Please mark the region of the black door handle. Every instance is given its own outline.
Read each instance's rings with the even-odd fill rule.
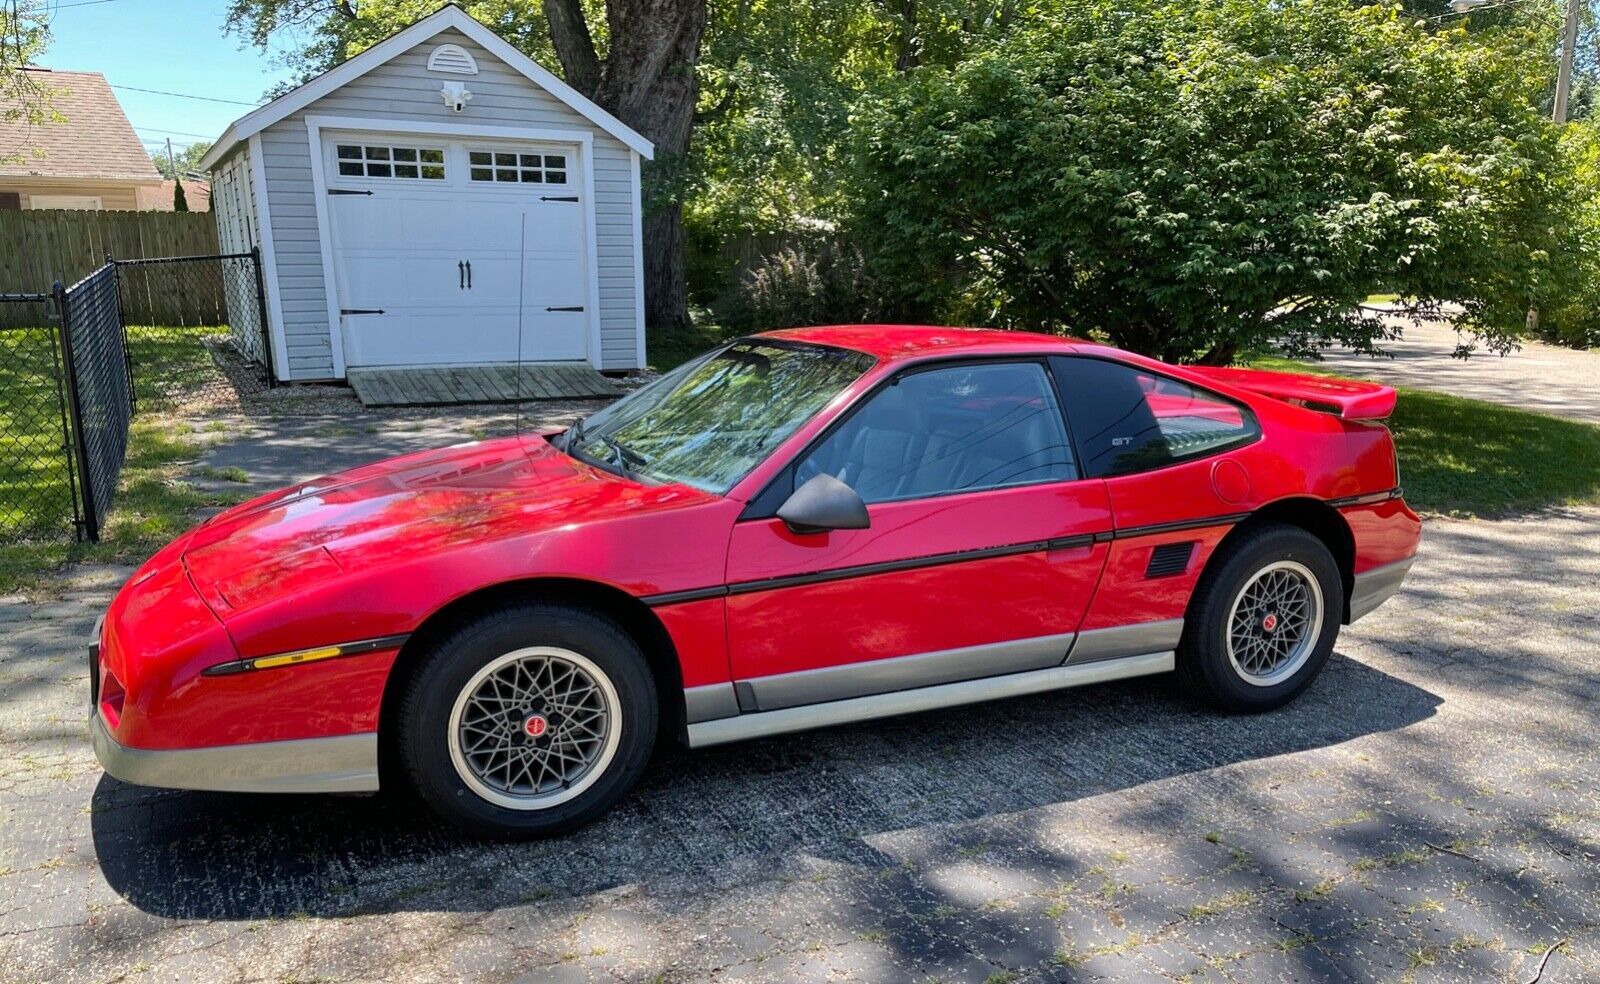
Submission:
[[[548,312],[582,312],[586,309],[582,306],[548,306],[544,309]]]
[[[466,263],[466,285],[467,289],[472,289],[472,265],[469,259]]]
[[[464,261],[458,261],[458,289],[465,289],[465,265]]]

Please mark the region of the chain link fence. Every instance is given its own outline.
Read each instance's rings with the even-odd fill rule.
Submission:
[[[248,253],[115,261],[122,323],[126,328],[135,403],[141,409],[161,409],[202,397],[228,386],[226,378],[215,370],[221,347],[226,346],[260,369],[268,386],[272,383],[270,344],[266,327],[266,305],[258,253]]]
[[[252,253],[111,261],[69,287],[57,284],[50,293],[0,294],[0,544],[52,543],[78,539],[97,540],[114,499],[135,413],[201,409],[238,398],[238,386],[272,385],[271,356],[259,254]],[[239,380],[253,372],[262,382]]]
[[[2,294],[0,306],[8,326],[0,329],[0,542],[61,542],[73,539],[78,501],[73,446],[67,412],[60,335],[53,314],[53,297],[48,294]]]

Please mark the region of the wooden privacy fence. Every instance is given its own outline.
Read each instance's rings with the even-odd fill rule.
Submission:
[[[214,215],[204,213],[47,210],[0,211],[0,292],[48,292],[54,282],[75,283],[104,264],[109,256],[119,260],[210,255],[219,253]],[[124,319],[129,324],[213,325],[227,322],[226,291],[220,278],[197,278],[172,265],[157,265],[128,271],[123,291]],[[16,318],[28,315],[16,305],[0,306],[0,327],[18,325]]]

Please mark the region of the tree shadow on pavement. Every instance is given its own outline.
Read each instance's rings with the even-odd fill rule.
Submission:
[[[1440,700],[1427,691],[1335,653],[1321,679],[1293,705],[1265,716],[1227,716],[1195,706],[1161,678],[1092,687],[700,751],[662,750],[639,789],[609,815],[573,836],[529,843],[472,842],[442,827],[402,794],[367,797],[256,796],[142,789],[103,777],[93,795],[92,832],[101,872],[114,891],[145,913],[181,919],[256,919],[296,915],[345,916],[404,911],[480,911],[664,880],[710,889],[724,879],[800,852],[849,864],[879,864],[872,835],[1010,814],[1237,763],[1342,743],[1371,733],[1393,731],[1432,717]]]

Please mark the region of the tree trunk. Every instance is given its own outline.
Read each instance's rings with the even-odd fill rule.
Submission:
[[[699,89],[695,70],[707,22],[706,0],[606,0],[610,48],[604,63],[599,62],[579,0],[543,0],[555,48],[568,82],[655,145],[655,161],[646,167],[650,205],[643,219],[646,324],[652,328],[670,328],[688,324],[681,210],[675,179],[682,171],[689,147]]]

